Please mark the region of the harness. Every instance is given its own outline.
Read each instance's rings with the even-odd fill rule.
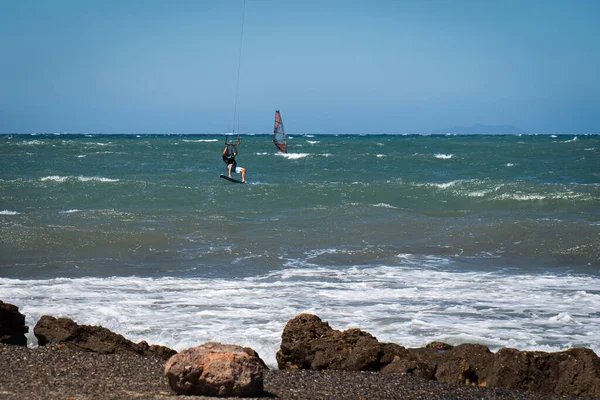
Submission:
[[[224,162],[228,165],[233,164],[232,171],[234,171],[237,166],[237,164],[234,156],[235,148],[233,145],[228,145],[228,148],[227,153],[222,156]]]

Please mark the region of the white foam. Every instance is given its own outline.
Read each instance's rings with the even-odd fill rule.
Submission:
[[[434,340],[441,340],[454,345],[467,342],[486,344],[494,351],[505,346],[526,350],[557,351],[572,347],[585,347],[600,352],[600,305],[600,278],[584,275],[520,274],[508,275],[490,272],[455,272],[446,270],[450,261],[442,257],[398,254],[398,265],[340,268],[309,266],[316,257],[349,257],[335,247],[306,252],[306,260],[289,260],[290,267],[253,277],[225,279],[193,278],[150,278],[128,277],[34,280],[0,279],[2,301],[17,305],[32,328],[43,314],[72,318],[78,323],[104,326],[136,342],[143,340],[181,350],[209,341],[240,344],[254,348],[270,367],[276,367],[275,355],[281,343],[281,334],[287,322],[302,312],[315,313],[335,329],[357,327],[374,335],[381,341],[397,343],[409,347],[420,347]],[[31,327],[28,335],[30,345],[35,345]]]
[[[119,179],[114,179],[102,177],[86,177],[80,176],[76,178],[76,179],[82,182],[94,181],[99,182],[105,182],[110,183],[119,182]]]
[[[31,146],[35,146],[43,144],[44,142],[40,140],[29,140],[21,143],[23,145]]]
[[[446,183],[430,183],[426,185],[436,187],[442,189],[447,189],[456,185],[461,181],[456,180],[455,181],[451,181]]]
[[[194,140],[184,139],[182,141],[184,142],[197,143],[214,142],[218,142],[220,140],[216,139],[202,139]]]
[[[70,178],[67,176],[62,176],[55,175],[51,176],[48,176],[41,178],[41,181],[48,181],[61,182],[65,182],[65,181]]]
[[[313,141],[307,140],[307,144],[308,143],[312,145],[320,143],[320,141]]]
[[[379,158],[386,157],[386,155],[384,154],[377,154],[376,157]]]
[[[552,322],[566,324],[574,323],[575,322],[573,318],[567,313],[562,312],[564,313],[560,313],[556,316],[549,318],[549,321]]]
[[[42,181],[65,182],[71,180],[82,182],[87,182],[92,181],[96,182],[111,183],[119,182],[119,179],[115,179],[102,177],[96,177],[74,176],[62,176],[55,175],[51,176],[47,176],[40,179]]]
[[[16,211],[4,210],[2,211],[0,211],[0,215],[16,215],[20,214],[20,213]]]
[[[78,209],[69,209],[71,210],[60,211],[59,213],[63,214],[76,213],[82,211]]]
[[[307,153],[284,153],[278,152],[277,155],[285,158],[292,159],[292,160],[304,158],[310,155]]]
[[[438,153],[434,155],[435,158],[442,159],[451,159],[453,156],[453,154],[442,154]]]
[[[372,206],[376,207],[381,208],[398,209],[399,208],[386,203],[379,203]]]

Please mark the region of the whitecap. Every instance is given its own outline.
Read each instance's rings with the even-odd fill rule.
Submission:
[[[281,156],[290,159],[294,160],[304,158],[310,155],[307,153],[277,153],[278,156]]]
[[[0,215],[16,215],[20,214],[20,213],[16,211],[4,210],[2,211],[0,211]]]
[[[383,208],[397,209],[399,208],[386,203],[378,203],[373,205],[374,207]]]
[[[68,180],[74,180],[82,182],[86,182],[93,181],[97,182],[110,183],[119,182],[119,179],[115,179],[102,177],[97,177],[75,176],[61,176],[56,175],[52,176],[48,176],[41,178],[41,181],[45,181],[64,182]]]
[[[453,156],[453,154],[444,154],[438,153],[434,155],[435,158],[442,159],[451,159]]]
[[[70,178],[67,176],[61,176],[55,175],[51,176],[42,177],[41,180],[42,181],[46,181],[65,182],[65,181]]]
[[[549,321],[552,322],[566,324],[574,323],[576,321],[567,313],[563,312],[553,317],[549,318]]]
[[[454,186],[460,181],[456,180],[455,181],[451,181],[446,183],[430,183],[426,185],[436,187],[442,189],[446,189]]]

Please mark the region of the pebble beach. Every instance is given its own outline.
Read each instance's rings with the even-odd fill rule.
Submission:
[[[105,399],[122,400],[145,399],[153,400],[172,399],[210,399],[202,396],[178,396],[172,391],[163,375],[164,361],[154,358],[123,354],[104,355],[87,352],[76,352],[56,346],[31,348],[7,345],[0,348],[0,398],[8,400],[53,400],[57,399],[80,400]],[[403,374],[382,374],[375,372],[315,371],[299,370],[295,371],[269,370],[264,374],[264,396],[260,399],[291,399],[300,400],[333,399],[382,399],[430,400],[521,399],[543,400],[564,399],[581,399],[584,397],[564,396],[543,393],[524,392],[496,388],[457,386],[426,380]]]

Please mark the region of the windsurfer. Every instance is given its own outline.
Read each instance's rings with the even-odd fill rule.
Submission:
[[[227,165],[229,178],[231,178],[233,172],[242,174],[242,182],[246,183],[246,169],[242,167],[238,167],[236,162],[235,157],[238,153],[236,147],[233,145],[227,144],[224,149],[222,156],[223,160]]]

